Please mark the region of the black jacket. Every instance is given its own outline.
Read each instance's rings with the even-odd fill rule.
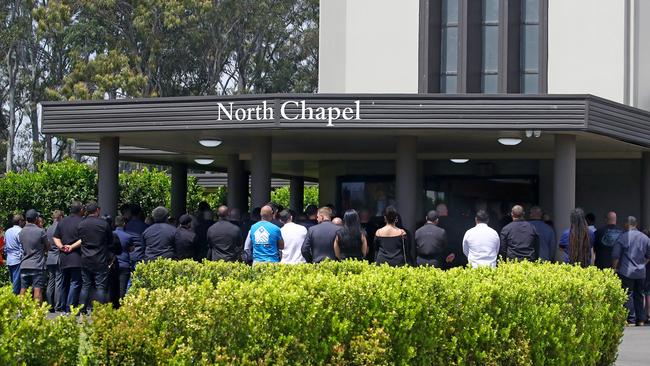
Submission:
[[[144,250],[145,261],[154,260],[158,258],[175,258],[175,238],[176,228],[169,224],[165,223],[157,223],[152,225],[144,231],[142,235]]]
[[[448,252],[447,243],[447,235],[445,230],[431,223],[427,223],[415,232],[415,240],[417,264],[426,264],[441,267]]]
[[[340,227],[334,224],[330,221],[324,221],[319,224],[309,228],[301,249],[302,254],[306,261],[312,263],[318,263],[323,261],[328,258],[332,260],[336,260],[333,244],[337,233]]]
[[[220,220],[212,225],[207,232],[207,242],[208,244],[207,259],[215,261],[218,260],[230,261],[231,262],[238,261],[241,257],[242,252],[244,248],[244,243],[241,231],[239,227],[226,220]]]
[[[175,248],[175,254],[177,259],[193,259],[197,257],[197,251],[196,234],[191,230],[183,227],[179,227],[176,231],[174,240]]]
[[[501,231],[500,238],[501,238],[500,255],[506,259],[525,259],[534,261],[538,258],[539,252],[539,240],[537,232],[533,225],[526,221],[519,220],[512,222],[504,227]]]

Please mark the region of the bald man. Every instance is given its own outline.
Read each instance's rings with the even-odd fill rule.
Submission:
[[[595,256],[595,261],[594,263],[599,269],[612,268],[613,264],[612,253],[614,246],[618,239],[624,232],[623,228],[617,225],[617,214],[613,211],[609,211],[605,217],[606,225],[598,229],[595,234],[594,248]]]
[[[274,218],[274,213],[273,208],[267,205],[261,208],[261,220],[251,227],[249,236],[252,247],[253,264],[262,263],[276,263],[280,262],[280,250],[284,248],[284,243],[280,228],[271,222]]]
[[[524,211],[523,207],[519,205],[515,205],[511,210],[511,216],[513,221],[507,225],[501,230],[500,239],[501,239],[500,254],[503,259],[518,260],[527,260],[536,261],[539,255],[539,238],[535,227],[530,223],[524,220]]]

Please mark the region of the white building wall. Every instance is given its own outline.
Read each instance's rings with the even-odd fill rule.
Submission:
[[[418,44],[419,0],[321,0],[320,7],[319,93],[416,93],[418,89]]]
[[[625,99],[626,38],[625,7],[626,0],[548,0],[548,94],[588,93],[623,103]]]
[[[646,0],[635,0],[632,9],[631,20],[632,18],[633,40],[634,50],[633,54],[632,77],[633,82],[632,87],[632,102],[634,106],[650,111],[650,1]]]

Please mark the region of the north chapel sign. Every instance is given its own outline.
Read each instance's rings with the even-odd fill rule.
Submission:
[[[360,100],[354,101],[354,107],[308,107],[305,100],[290,100],[282,103],[279,108],[280,118],[287,120],[314,120],[327,122],[327,126],[334,126],[334,122],[338,120],[361,120],[360,105]],[[224,103],[218,102],[217,121],[227,120],[232,121],[255,121],[274,120],[276,111],[273,107],[274,103],[269,103],[265,100],[260,104],[250,107],[236,107],[233,102]]]

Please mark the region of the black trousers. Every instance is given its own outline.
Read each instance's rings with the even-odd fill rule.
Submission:
[[[644,297],[643,295],[645,278],[639,279],[632,279],[619,274],[621,279],[623,288],[625,289],[628,295],[628,299],[626,303],[626,307],[628,310],[628,321],[635,322],[645,322]]]
[[[131,276],[131,272],[130,268],[120,268],[119,271],[119,298],[122,299],[126,294],[128,286],[129,281]]]
[[[63,274],[56,263],[53,265],[47,265],[48,281],[47,280],[46,298],[47,302],[50,306],[50,311],[54,311],[63,312],[65,309],[65,305],[66,304],[62,303],[61,293],[63,290]]]
[[[116,261],[111,267],[110,265],[109,274],[109,282],[108,287],[109,301],[113,306],[115,308],[119,308],[120,294],[120,280],[119,269]]]

